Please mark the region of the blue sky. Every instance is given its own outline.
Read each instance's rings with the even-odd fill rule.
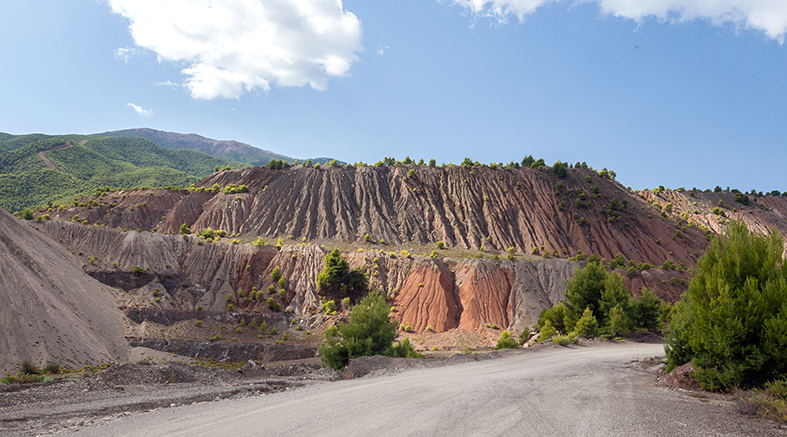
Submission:
[[[351,162],[374,162],[386,156],[421,158],[458,163],[466,156],[486,163],[520,160],[527,155],[615,169],[619,181],[634,188],[730,186],[744,190],[787,190],[783,173],[787,155],[787,50],[782,43],[787,25],[787,4],[773,0],[651,0],[643,3],[630,0],[379,0],[373,1],[299,0],[300,10],[293,6],[295,0],[214,0],[208,13],[201,5],[209,0],[38,0],[0,4],[0,132],[87,133],[142,127],[236,140],[295,157],[330,156]],[[262,5],[269,14],[257,16]]]

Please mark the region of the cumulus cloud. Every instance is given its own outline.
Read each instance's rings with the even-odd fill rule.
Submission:
[[[152,115],[154,113],[150,110],[147,110],[143,108],[142,107],[132,103],[128,103],[127,106],[133,108],[136,113],[141,116],[147,117]]]
[[[752,29],[764,32],[768,37],[783,43],[787,28],[787,1],[781,0],[577,0],[572,3],[597,3],[603,13],[638,21],[652,17],[661,21],[682,22],[699,19],[708,21],[714,25],[730,24],[739,28]],[[506,22],[509,16],[517,17],[520,21],[540,7],[549,3],[559,2],[562,0],[451,0],[456,4],[469,10],[476,15],[490,17],[502,23]]]
[[[272,84],[278,86],[309,86],[318,90],[325,90],[330,77],[347,75],[353,62],[358,60],[356,53],[361,51],[361,22],[355,15],[343,9],[342,0],[108,0],[112,12],[129,18],[131,34],[137,46],[155,51],[160,61],[180,62],[188,65],[181,71],[186,77],[183,84],[190,90],[192,97],[201,99],[238,98],[245,92],[257,89],[268,91]]]

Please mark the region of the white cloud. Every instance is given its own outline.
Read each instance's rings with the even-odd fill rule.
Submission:
[[[138,54],[138,50],[135,48],[119,48],[115,50],[114,56],[116,60],[120,60],[127,63],[130,56]]]
[[[161,86],[176,87],[181,85],[179,84],[168,80],[167,81],[157,82],[153,84],[156,86]]]
[[[183,82],[194,98],[211,99],[219,97],[238,98],[245,92],[257,89],[268,91],[272,84],[279,86],[309,86],[318,90],[325,90],[330,76],[346,76],[353,62],[358,60],[357,52],[361,51],[361,22],[355,15],[343,9],[342,0],[108,0],[112,11],[129,19],[131,34],[137,46],[155,51],[160,61],[185,62],[188,66],[181,71],[187,77]]]
[[[132,103],[128,103],[127,106],[133,108],[138,115],[146,117],[150,116],[154,113],[151,110],[147,110],[143,108],[142,107]]]
[[[598,4],[602,13],[639,21],[652,17],[661,21],[678,22],[691,21],[697,19],[706,20],[717,26],[728,24],[741,28],[762,31],[770,38],[783,43],[787,28],[787,1],[783,0],[575,0],[571,3],[583,3],[594,2]],[[521,21],[541,6],[562,0],[451,0],[456,4],[466,8],[476,15],[490,17],[502,23],[506,23],[508,16],[515,16]]]

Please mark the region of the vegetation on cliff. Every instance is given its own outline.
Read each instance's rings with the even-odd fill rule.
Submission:
[[[394,342],[398,335],[395,322],[391,321],[389,314],[391,307],[377,291],[372,291],[355,306],[351,310],[349,323],[331,327],[325,332],[326,345],[319,347],[322,364],[338,371],[344,370],[350,359],[366,356],[381,355],[392,357],[414,358],[419,357],[407,338],[394,346]]]
[[[350,271],[347,261],[342,256],[338,249],[335,249],[326,256],[324,269],[319,275],[317,279],[318,289],[328,294],[338,294],[341,298],[348,297],[355,302],[368,288],[368,278],[359,267]]]

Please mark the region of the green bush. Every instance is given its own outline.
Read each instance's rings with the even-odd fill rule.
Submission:
[[[608,338],[625,337],[631,332],[631,321],[626,311],[626,307],[622,304],[619,304],[610,309],[608,317],[608,322],[605,328],[605,332]]]
[[[558,178],[565,178],[567,175],[568,164],[566,163],[562,163],[561,161],[557,161],[557,162],[553,164],[552,169],[555,174]]]
[[[335,249],[326,256],[324,269],[318,276],[317,281],[318,289],[324,291],[337,294],[343,297],[349,296],[354,301],[364,292],[368,289],[368,278],[359,267],[350,271],[347,261],[342,256],[338,249]]]
[[[350,322],[329,328],[326,332],[326,345],[320,345],[319,350],[323,366],[330,367],[338,371],[343,370],[351,359],[363,356],[383,355],[393,357],[406,357],[410,358],[419,356],[407,339],[397,345],[393,344],[397,336],[396,324],[392,322],[389,317],[390,306],[377,291],[372,291],[351,309]]]
[[[43,369],[43,373],[48,374],[59,374],[61,369],[60,364],[55,361],[49,361],[45,366]]]
[[[269,297],[266,301],[266,306],[270,309],[275,312],[277,312],[281,311],[281,307],[279,303],[278,303],[271,297]]]
[[[436,248],[439,250],[443,250],[445,247],[444,242],[440,241],[437,241],[436,244]]]
[[[511,349],[515,349],[519,347],[519,344],[515,338],[511,336],[511,334],[507,331],[503,331],[494,349],[498,350],[506,348]]]
[[[132,273],[137,274],[142,274],[146,272],[146,270],[136,265],[132,267]]]
[[[538,321],[535,326],[535,330],[539,330],[544,326],[547,321],[557,330],[564,331],[566,330],[564,320],[565,316],[566,306],[563,301],[552,307],[542,309]]]
[[[643,288],[640,296],[630,300],[631,317],[634,329],[651,331],[655,331],[661,328],[663,324],[661,315],[664,307],[669,305],[656,296],[653,291],[647,288]]]
[[[191,232],[189,228],[187,227],[185,223],[180,226],[179,233],[180,234],[186,235],[191,234]]]
[[[546,320],[540,331],[540,336],[537,343],[542,343],[548,340],[557,335],[557,331],[550,321]]]
[[[598,332],[598,322],[590,309],[591,308],[586,308],[583,313],[582,317],[577,321],[574,332],[578,336],[586,338],[595,338]]]
[[[579,340],[575,333],[572,333],[564,335],[559,335],[552,337],[552,342],[559,345],[564,346],[571,344],[577,344]]]
[[[725,390],[738,386],[756,386],[766,381],[783,378],[787,373],[787,304],[787,263],[783,262],[783,248],[780,233],[774,229],[768,237],[751,234],[743,223],[736,221],[728,227],[726,241],[719,235],[698,263],[696,274],[674,311],[666,337],[667,366],[672,368],[691,361],[695,370],[695,378],[704,388],[712,390]]]
[[[274,283],[278,282],[281,278],[281,270],[279,266],[275,266],[271,274],[271,279]]]

